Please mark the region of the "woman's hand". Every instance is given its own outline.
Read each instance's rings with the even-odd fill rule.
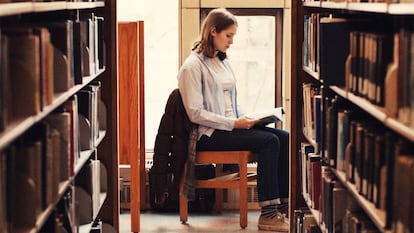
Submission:
[[[236,120],[234,124],[234,128],[241,129],[248,129],[252,128],[255,124],[259,122],[259,119],[254,119],[245,117],[241,117],[237,119]]]

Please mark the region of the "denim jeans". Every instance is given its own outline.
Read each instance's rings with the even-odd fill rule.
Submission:
[[[239,129],[235,129],[232,131],[215,130],[211,137],[203,135],[197,143],[197,150],[250,150],[258,154],[257,179],[257,185],[259,204],[261,206],[272,204],[279,204],[282,199],[288,199],[289,168],[288,164],[289,158],[289,132],[275,128],[257,126],[249,130]]]

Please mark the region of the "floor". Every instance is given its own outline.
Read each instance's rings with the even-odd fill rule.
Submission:
[[[156,213],[149,211],[145,211],[141,212],[141,233],[151,232],[164,233],[164,232],[173,233],[197,232],[201,233],[206,232],[242,232],[247,233],[266,232],[268,231],[259,231],[257,228],[257,222],[260,212],[256,210],[249,210],[248,215],[248,227],[242,230],[239,225],[239,215],[238,211],[227,211],[220,213],[210,213],[202,214],[190,213],[187,224],[183,224],[179,221],[179,217],[178,213]],[[120,215],[120,233],[130,233],[130,213],[123,211]]]

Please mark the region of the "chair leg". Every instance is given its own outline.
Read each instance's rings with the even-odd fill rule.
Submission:
[[[188,200],[186,196],[180,191],[179,198],[179,204],[180,220],[182,223],[186,223],[188,219]]]
[[[239,182],[240,200],[239,199],[240,207],[240,227],[244,229],[245,228],[247,227],[247,212],[248,208],[247,197],[247,160],[248,159],[244,158],[239,167],[240,167],[240,178]]]
[[[221,212],[223,208],[223,189],[218,189],[218,187],[215,191],[215,200],[214,209],[219,212]],[[223,173],[223,165],[221,164],[217,164],[215,170],[215,176],[218,177],[222,175]]]
[[[182,177],[180,182],[179,193],[179,206],[180,220],[182,223],[186,223],[188,219],[188,201],[187,197],[183,194],[183,190],[186,174],[187,170],[185,164]]]

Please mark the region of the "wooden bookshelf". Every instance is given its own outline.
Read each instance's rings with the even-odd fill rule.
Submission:
[[[304,22],[305,15],[310,15],[314,13],[329,13],[352,17],[359,14],[365,19],[370,18],[374,19],[371,26],[384,22],[384,30],[372,31],[366,30],[372,36],[387,34],[392,37],[405,28],[404,22],[411,20],[414,13],[412,3],[391,4],[387,3],[365,3],[353,2],[301,1],[292,1],[292,13],[291,17],[292,27],[292,54],[291,58],[292,76],[291,94],[292,98],[291,145],[290,174],[290,217],[294,211],[303,207],[308,207],[319,224],[322,232],[326,232],[326,225],[320,221],[319,211],[312,209],[309,203],[309,197],[303,197],[301,190],[302,185],[300,153],[301,143],[306,142],[315,146],[315,142],[304,134],[302,127],[303,108],[302,103],[302,84],[307,83],[312,83],[322,88],[322,96],[324,100],[331,100],[338,97],[341,101],[337,108],[351,110],[359,116],[364,116],[364,119],[355,120],[368,123],[375,122],[377,127],[383,130],[378,133],[377,129],[364,128],[363,130],[370,133],[375,132],[378,138],[387,134],[409,145],[414,143],[414,127],[403,122],[398,117],[388,115],[386,107],[378,105],[385,99],[368,99],[370,92],[358,93],[361,89],[352,91],[350,87],[328,86],[328,81],[323,79],[318,72],[314,72],[311,68],[301,65],[306,64],[303,60],[303,42],[305,37]],[[333,157],[328,157],[323,160],[335,176],[349,193],[349,197],[354,200],[375,228],[381,232],[392,232],[398,212],[395,208],[396,197],[385,200],[386,204],[379,204],[379,199],[375,200],[370,194],[364,193],[369,188],[362,186],[357,187],[354,181],[346,179],[345,171],[336,168],[336,163],[329,163]],[[391,151],[384,157],[393,163],[397,161],[397,155],[393,143]],[[390,188],[386,185],[390,183],[395,189],[394,180],[386,180],[394,177],[398,170],[386,175],[385,187]],[[326,142],[323,138],[321,156],[322,157],[328,155]],[[323,125],[328,124],[326,114],[321,123],[321,130],[327,130]],[[327,111],[329,106],[330,102],[325,102],[322,107],[323,111]],[[291,232],[294,231],[294,220],[290,218]],[[387,198],[397,192],[388,189]],[[414,151],[404,151],[404,154],[413,155]],[[348,81],[342,73],[336,76]],[[332,155],[337,160],[337,147]],[[403,80],[408,77],[398,76]],[[385,86],[381,91],[387,92]],[[372,182],[369,180],[361,181],[358,182]],[[362,161],[362,167],[367,162]],[[382,166],[395,166],[387,164]],[[384,66],[389,67],[387,62]],[[338,127],[335,132],[339,131]]]
[[[47,39],[47,46],[43,42],[35,45],[45,50],[36,50],[27,56],[40,58],[38,62],[39,70],[56,69],[53,74],[47,77],[45,73],[36,74],[39,82],[39,92],[34,91],[39,98],[40,111],[16,118],[10,113],[11,118],[4,122],[4,128],[0,133],[0,147],[2,164],[0,170],[4,187],[11,190],[2,190],[0,194],[0,208],[9,211],[10,202],[17,202],[22,198],[13,196],[15,190],[14,186],[22,186],[26,184],[14,183],[13,174],[22,173],[21,168],[7,167],[14,156],[27,145],[22,143],[34,143],[33,139],[24,138],[29,134],[44,139],[40,153],[36,154],[42,161],[41,167],[33,167],[40,171],[42,183],[35,183],[34,189],[42,189],[41,194],[36,200],[40,203],[30,203],[38,208],[30,226],[22,225],[14,213],[12,220],[3,218],[4,214],[0,211],[0,232],[45,232],[60,231],[61,225],[57,224],[57,215],[62,213],[61,203],[67,204],[74,218],[71,227],[75,228],[80,227],[80,232],[89,232],[96,219],[112,226],[115,232],[119,232],[119,210],[118,163],[118,100],[116,2],[115,0],[106,0],[93,2],[71,2],[63,1],[4,3],[0,4],[0,18],[5,18],[1,27],[1,40],[11,35],[5,28],[20,28],[25,31],[17,36],[26,37],[41,38],[33,28],[41,28],[52,36],[50,23],[65,19],[74,23],[74,16],[90,17],[88,23],[91,30],[75,32],[73,28],[65,28],[66,37]],[[36,130],[35,126],[47,124],[52,128],[51,123],[47,121],[51,115],[70,112],[72,107],[77,105],[77,99],[82,91],[91,90],[91,85],[98,85],[91,92],[94,97],[92,107],[88,106],[87,111],[92,112],[94,106],[100,106],[101,111],[93,112],[97,127],[92,129],[92,119],[89,128],[81,128],[97,135],[89,138],[82,133],[76,120],[80,113],[76,107],[70,114],[71,128],[60,129],[54,125],[55,137],[52,145],[52,139]],[[91,223],[84,226],[76,226],[76,195],[72,192],[84,170],[90,168],[91,175],[90,186],[94,188],[93,193],[100,200],[95,203]],[[61,172],[61,167],[55,167],[46,159],[61,160],[60,147],[70,150],[66,159],[61,161],[68,171],[66,179]],[[66,79],[64,70],[56,70],[58,64],[68,70],[70,82],[69,87],[63,91],[56,91],[58,87],[52,83]],[[65,41],[68,49],[64,55],[74,60],[65,59],[65,63],[59,63],[55,58],[61,56],[57,48],[60,40]],[[10,53],[6,53],[7,44],[2,44],[0,49],[2,53],[0,67],[8,67]],[[76,148],[82,136],[91,142],[92,148],[83,150]],[[1,99],[7,94],[2,94],[0,100],[10,106],[16,105],[16,99]],[[52,96],[48,103],[42,102],[46,92],[51,90]],[[9,116],[10,109],[4,108],[2,104],[1,114]],[[42,57],[48,47],[49,54],[53,54],[54,60],[49,57]],[[81,37],[88,37],[87,45],[81,43]],[[2,73],[2,81],[9,82],[9,77]],[[59,137],[69,131],[71,136],[64,139]],[[21,109],[30,109],[34,106],[20,105]],[[91,46],[95,48],[96,54],[89,54]],[[83,46],[90,47],[75,47],[76,41]],[[36,177],[24,174],[37,182]],[[26,210],[13,210],[13,213],[23,212]],[[103,185],[99,180],[105,178]],[[52,176],[61,175],[58,179]],[[106,116],[97,115],[102,112]],[[68,196],[71,200],[66,203]],[[31,28],[27,27],[29,21]],[[81,74],[75,72],[81,70]],[[46,79],[51,78],[53,82]]]

